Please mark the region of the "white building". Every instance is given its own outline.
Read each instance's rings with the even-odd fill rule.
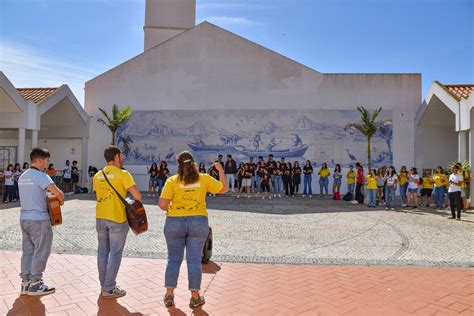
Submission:
[[[57,170],[61,170],[66,160],[77,160],[79,168],[83,171],[81,179],[87,179],[87,145],[89,134],[89,118],[67,85],[53,88],[15,88],[2,71],[0,73],[0,170],[4,169],[8,164],[18,162],[22,164],[29,161],[29,154],[32,148],[37,147],[47,148],[51,154],[51,160]]]
[[[85,86],[85,111],[92,117],[90,131],[89,162],[99,167],[104,164],[102,152],[109,143],[109,131],[96,121],[101,116],[97,108],[102,107],[109,112],[113,104],[123,107],[130,105],[135,110],[131,120],[118,134],[118,144],[127,151],[126,164],[136,175],[141,189],[147,188],[146,166],[157,160],[174,161],[174,155],[182,150],[193,148],[200,161],[209,162],[220,151],[224,154],[231,152],[240,160],[247,159],[253,149],[256,157],[262,151],[280,153],[295,160],[309,159],[319,164],[326,160],[332,169],[332,163],[340,163],[346,167],[356,161],[367,162],[367,146],[365,140],[355,133],[343,131],[345,124],[358,119],[357,105],[373,110],[383,106],[382,118],[393,121],[393,129],[375,137],[373,146],[375,163],[413,166],[415,162],[415,116],[421,104],[421,74],[351,74],[321,73],[226,30],[206,22],[195,26],[195,0],[146,0],[146,7],[144,52],[87,82]],[[205,151],[213,148],[224,148],[216,151]]]
[[[430,88],[427,95],[416,116],[415,122],[417,127],[416,138],[416,160],[417,166],[424,168],[433,168],[439,165],[444,167],[453,161],[474,161],[474,84],[445,84],[435,81]],[[470,204],[474,207],[474,190],[470,189]],[[474,178],[471,177],[470,184],[470,188],[474,188]]]

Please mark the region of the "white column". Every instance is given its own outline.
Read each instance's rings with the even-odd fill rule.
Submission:
[[[86,137],[82,137],[82,156],[81,161],[82,175],[81,186],[88,186],[89,177],[88,176],[88,161],[87,163],[88,155],[88,138]]]
[[[36,130],[32,130],[32,138],[31,136],[32,142],[32,148],[36,148],[38,145],[38,131]]]
[[[469,160],[471,164],[470,183],[469,189],[470,191],[470,203],[469,203],[471,207],[474,207],[474,170],[473,166],[474,160],[474,128],[471,128],[469,134]]]
[[[19,128],[18,139],[17,161],[17,162],[23,165],[25,154],[25,134],[26,130],[23,128]]]
[[[467,160],[468,156],[468,131],[459,131],[458,134],[458,161],[462,162],[463,161]]]

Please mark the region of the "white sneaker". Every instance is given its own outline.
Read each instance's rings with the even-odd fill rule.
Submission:
[[[236,195],[238,196],[235,198],[239,199],[240,197],[240,195]]]
[[[302,197],[306,197],[306,195],[302,195]]]
[[[279,195],[277,196],[281,198],[282,197],[281,194],[277,194]]]
[[[110,291],[105,291],[103,290],[101,294],[103,298],[118,298],[122,297],[126,295],[126,291],[125,291],[121,289],[117,286],[116,286]]]
[[[270,201],[272,197],[270,195],[269,197]]]
[[[309,195],[310,199],[312,196],[313,195]]]
[[[250,195],[246,196],[249,198],[247,199],[250,199]]]
[[[265,196],[263,196],[262,199],[265,199]]]

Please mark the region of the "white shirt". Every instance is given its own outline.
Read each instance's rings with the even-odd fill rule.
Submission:
[[[5,180],[5,185],[14,185],[14,182],[13,177],[14,173],[11,171],[6,171],[4,172]],[[11,178],[7,178],[8,175]]]
[[[64,169],[64,178],[68,179],[72,179],[71,178],[72,169],[71,166],[65,166]]]
[[[449,176],[449,181],[456,182],[458,183],[464,180],[461,174],[454,174],[454,173]],[[455,192],[461,192],[461,186],[450,183],[449,190],[448,188],[448,193]]]
[[[395,175],[391,176],[389,176],[386,178],[387,182],[387,186],[395,186],[395,183],[397,179],[397,176]]]
[[[418,185],[420,177],[418,174],[412,175],[414,174],[410,175],[409,180],[408,189],[418,189]]]

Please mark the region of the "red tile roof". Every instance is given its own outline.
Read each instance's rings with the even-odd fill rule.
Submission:
[[[18,91],[21,95],[26,101],[31,101],[37,104],[41,103],[43,101],[56,91],[59,88],[55,87],[57,88],[17,88]]]
[[[467,99],[470,95],[470,94],[474,92],[474,84],[452,84],[448,85],[443,85],[451,95],[453,95],[458,101],[462,98],[463,98]]]

